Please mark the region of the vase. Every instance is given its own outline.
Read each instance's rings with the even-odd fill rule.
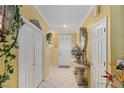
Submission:
[[[75,58],[78,62],[80,60],[80,56],[75,56]]]

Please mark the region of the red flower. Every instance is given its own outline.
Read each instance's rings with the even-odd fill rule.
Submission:
[[[108,80],[113,82],[113,78],[111,74],[106,71],[105,70],[106,74],[105,76],[101,76],[107,79]]]

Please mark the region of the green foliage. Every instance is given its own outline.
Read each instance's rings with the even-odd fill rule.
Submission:
[[[18,44],[17,41],[19,32],[19,28],[24,24],[23,18],[22,20],[20,13],[20,8],[21,6],[16,5],[16,9],[13,22],[11,29],[12,30],[10,34],[11,38],[11,42],[6,42],[4,43],[2,48],[0,48],[0,58],[2,58],[2,57],[6,59],[3,61],[5,67],[4,72],[1,76],[0,74],[0,88],[1,88],[3,87],[5,82],[10,79],[10,74],[14,73],[14,68],[12,64],[13,60],[15,60],[16,56],[15,54],[10,51],[15,48],[16,49],[18,48]]]

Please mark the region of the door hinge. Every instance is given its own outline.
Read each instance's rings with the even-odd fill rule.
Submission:
[[[106,65],[104,60],[104,67]]]
[[[104,28],[104,32],[106,32],[106,28]]]

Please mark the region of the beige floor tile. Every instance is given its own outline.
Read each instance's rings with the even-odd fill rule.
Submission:
[[[51,64],[50,69],[49,75],[46,80],[41,83],[40,87],[45,88],[77,88],[78,87],[73,73],[73,69],[71,68],[60,68],[56,65],[52,65]]]

